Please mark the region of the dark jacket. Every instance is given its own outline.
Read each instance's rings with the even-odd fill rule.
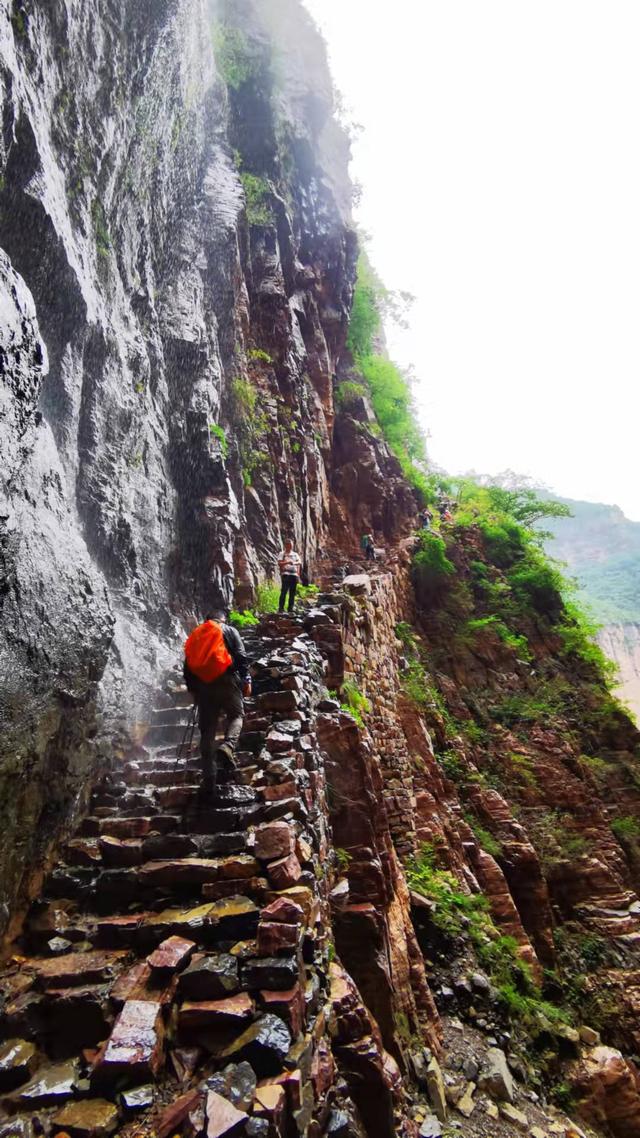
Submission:
[[[183,673],[186,685],[189,691],[196,696],[204,688],[211,688],[221,679],[231,673],[236,674],[243,685],[250,679],[249,664],[242,639],[237,630],[230,626],[221,624],[225,644],[232,658],[232,663],[229,669],[219,678],[208,684],[198,678],[189,668],[185,659]]]

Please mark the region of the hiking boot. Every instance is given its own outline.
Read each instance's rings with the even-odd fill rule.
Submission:
[[[223,743],[218,749],[216,753],[216,761],[218,765],[218,777],[219,781],[230,781],[236,772],[236,768],[234,760],[234,749],[229,743]]]

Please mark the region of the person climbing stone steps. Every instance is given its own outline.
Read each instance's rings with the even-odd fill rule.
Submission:
[[[203,794],[211,793],[217,776],[228,777],[234,772],[233,760],[244,717],[244,697],[251,696],[251,680],[247,656],[242,639],[236,629],[226,624],[226,611],[221,609],[214,612],[192,631],[185,644],[184,680],[198,707],[198,719],[201,735],[202,789]],[[216,749],[216,734],[221,715],[226,717],[224,742]]]
[[[285,605],[288,596],[288,611],[292,613],[294,606],[296,593],[301,571],[301,559],[298,553],[294,550],[292,541],[289,539],[284,542],[284,547],[278,559],[282,580],[282,586],[279,601],[279,612],[284,612]]]

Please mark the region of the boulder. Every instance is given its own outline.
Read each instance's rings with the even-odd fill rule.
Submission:
[[[506,1056],[501,1049],[493,1047],[489,1049],[483,1061],[478,1081],[480,1088],[499,1101],[513,1103],[515,1098],[515,1090],[514,1081],[508,1066]]]
[[[181,975],[178,982],[178,991],[182,999],[193,1000],[212,1000],[221,999],[232,994],[239,988],[238,960],[227,952],[212,956],[204,956],[192,962]]]
[[[428,1065],[426,1074],[428,1095],[436,1115],[441,1122],[445,1122],[447,1118],[447,1106],[444,1082],[442,1071],[438,1062],[435,1057],[432,1057]]]
[[[219,1058],[236,1060],[247,1059],[259,1078],[265,1078],[279,1073],[291,1045],[291,1035],[283,1021],[277,1016],[268,1013],[262,1016],[229,1045],[219,1052]]]

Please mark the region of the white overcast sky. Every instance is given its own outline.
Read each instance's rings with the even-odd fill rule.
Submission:
[[[640,418],[640,2],[634,0],[368,0],[304,0],[327,39],[334,80],[362,133],[353,148],[352,175],[364,186],[357,221],[370,235],[370,256],[388,287],[414,293],[410,331],[391,335],[391,353],[400,365],[413,363],[418,379],[416,396],[432,459],[453,473],[472,469],[493,474],[507,468],[536,477],[564,495],[619,504],[631,518],[640,520],[638,465]]]

